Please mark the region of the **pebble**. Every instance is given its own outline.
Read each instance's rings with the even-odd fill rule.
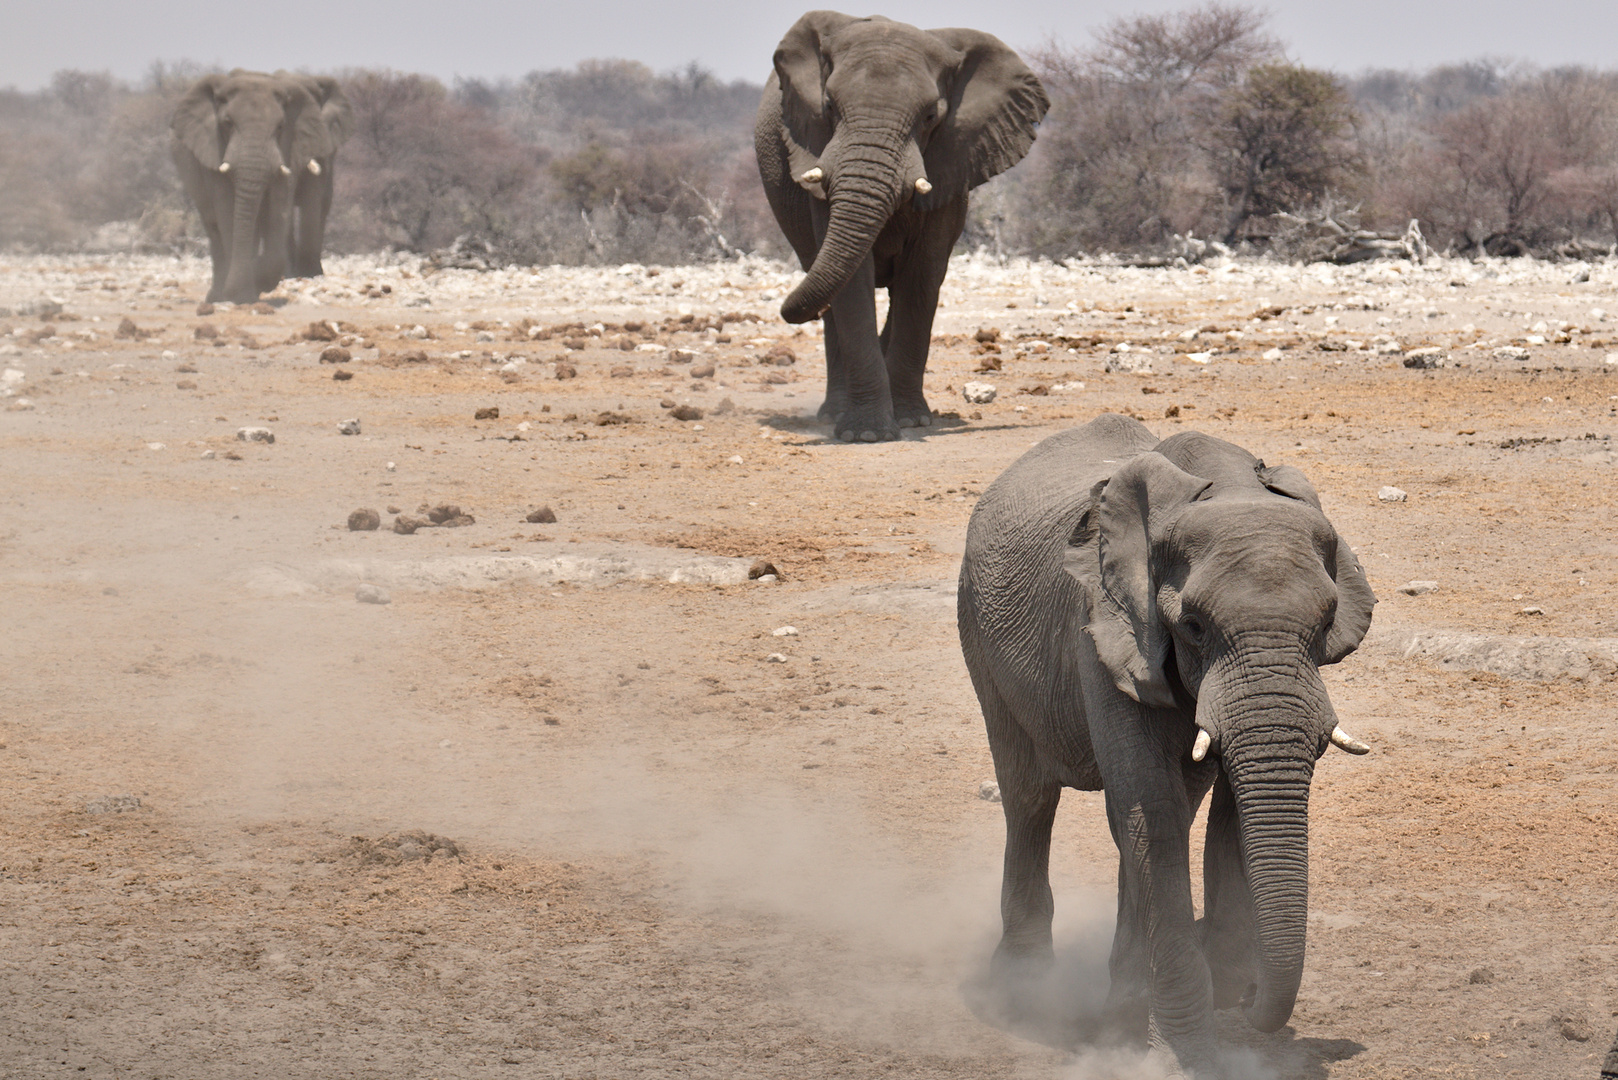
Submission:
[[[784,654],[778,653],[771,653],[766,657],[766,662],[771,663],[785,663],[789,660]]]
[[[556,522],[557,518],[551,507],[545,505],[527,514],[525,518],[525,522],[536,524],[547,524]]]
[[[1545,613],[1543,608],[1538,606],[1527,606],[1520,609],[1520,614],[1527,616],[1543,616]]]
[[[356,590],[355,596],[356,602],[383,605],[391,603],[391,598],[387,592],[379,587],[371,584],[362,584]]]
[[[474,420],[482,420],[499,419],[500,415],[500,411],[498,407],[482,407],[475,410]]]
[[[694,365],[690,371],[691,378],[698,379],[713,378],[716,370],[714,365],[711,362]]]
[[[1002,802],[1000,788],[997,782],[986,780],[980,783],[978,790],[978,799],[992,803],[998,803]]]
[[[390,461],[385,464],[386,471],[391,472],[396,471],[396,463],[391,461]]]
[[[1606,366],[1611,366],[1618,367],[1618,352],[1607,353],[1604,361]]]
[[[176,381],[176,388],[180,390],[196,390],[198,385],[195,380],[184,379]]]
[[[1278,347],[1274,347],[1261,354],[1261,359],[1268,361],[1278,361],[1282,359],[1283,355],[1283,351]]]
[[[259,442],[274,444],[275,436],[272,430],[264,427],[244,427],[238,429],[236,436],[238,441]]]
[[[359,419],[355,418],[351,418],[340,422],[337,429],[340,435],[359,435],[361,432],[361,424]]]
[[[748,576],[750,580],[761,580],[767,577],[772,578],[779,578],[779,572],[775,565],[767,560],[761,558],[754,560],[749,569]]]
[[[151,442],[146,444],[146,448],[150,451],[161,451],[166,449],[166,444],[161,442]]]
[[[210,449],[202,452],[200,456],[202,460],[213,460],[218,456],[214,450]]]
[[[669,413],[670,417],[679,421],[694,421],[703,419],[704,413],[700,408],[687,404],[681,404],[672,408]]]
[[[572,364],[564,362],[556,362],[554,371],[555,379],[562,380],[571,379],[577,377],[577,370]]]
[[[1527,349],[1517,346],[1503,346],[1494,349],[1492,355],[1495,359],[1500,360],[1521,362],[1529,360],[1531,355]]]
[[[1423,580],[1413,580],[1398,587],[1397,591],[1402,594],[1413,596],[1419,596],[1439,591],[1439,583],[1435,581]]]
[[[793,626],[788,625],[777,628],[772,632],[774,637],[789,637],[798,636],[799,631]]]
[[[1442,368],[1447,366],[1448,358],[1442,349],[1437,347],[1425,347],[1412,350],[1406,353],[1402,362],[1405,368],[1410,369],[1428,370]]]
[[[334,345],[326,347],[320,354],[319,359],[320,364],[335,364],[346,363],[351,360],[351,354],[349,350],[341,346]]]
[[[353,379],[353,373],[345,369],[339,369],[334,371],[332,376],[335,381],[347,381]]]
[[[1380,501],[1387,502],[1402,502],[1406,501],[1408,497],[1407,493],[1403,490],[1393,486],[1384,486],[1378,490],[1377,497]]]
[[[140,798],[130,794],[117,794],[92,797],[86,801],[83,808],[85,813],[90,814],[121,813],[139,810],[142,805]]]
[[[997,388],[992,384],[980,382],[966,382],[962,388],[963,398],[970,404],[988,404],[993,402],[997,395]]]
[[[1109,354],[1104,364],[1104,370],[1113,373],[1151,374],[1152,370],[1151,354],[1144,352],[1116,352]]]
[[[400,514],[396,519],[393,525],[393,532],[402,535],[411,535],[420,528],[431,525],[431,522]]]
[[[353,511],[348,517],[347,524],[349,531],[373,531],[379,528],[381,519],[377,511],[370,508],[361,508]]]

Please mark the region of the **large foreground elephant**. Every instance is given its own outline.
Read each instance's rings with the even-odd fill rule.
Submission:
[[[1369,626],[1375,599],[1353,551],[1322,514],[1317,494],[1301,472],[1289,466],[1269,467],[1236,445],[1196,432],[1159,440],[1135,420],[1109,414],[1037,444],[989,487],[972,515],[960,581],[958,615],[963,651],[986,721],[1006,822],[1002,907],[1003,933],[990,975],[1001,986],[1023,986],[1050,961],[1053,902],[1047,875],[1051,830],[1062,787],[1104,791],[1109,824],[1120,853],[1118,917],[1111,959],[1110,1016],[1128,1028],[1145,1019],[1148,1042],[1168,1070],[1214,1076],[1211,1010],[1241,1004],[1254,1027],[1274,1032],[1292,1013],[1303,969],[1308,887],[1308,801],[1315,762],[1332,743],[1354,754],[1369,749],[1339,728],[1318,669],[1354,651]],[[1188,842],[1194,814],[1211,789],[1204,861],[1204,918],[1194,919]]]
[[[757,116],[754,146],[769,206],[808,275],[783,302],[782,316],[795,324],[824,316],[828,392],[819,412],[845,441],[897,439],[900,428],[932,423],[922,386],[939,289],[966,218],[968,192],[1024,157],[1050,104],[1038,80],[1013,51],[989,34],[963,29],[923,30],[879,17],[856,18],[826,10],[804,14],[781,41]],[[888,288],[891,307],[879,334],[873,297],[876,288]]]
[[[209,238],[214,281],[206,299],[249,302],[275,287],[284,276],[320,276],[324,228],[331,203],[335,155],[352,126],[350,106],[334,79],[278,73],[269,75],[237,69],[229,74],[201,78],[182,98],[171,121],[173,155],[186,190],[198,210]]]

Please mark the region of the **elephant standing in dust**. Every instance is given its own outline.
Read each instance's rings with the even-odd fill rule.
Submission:
[[[826,10],[804,14],[781,41],[757,116],[754,142],[767,202],[808,275],[783,302],[782,316],[793,324],[823,317],[828,391],[819,413],[844,441],[897,439],[901,427],[928,426],[933,418],[922,389],[938,293],[967,216],[967,192],[1021,160],[1050,104],[1038,79],[1012,50],[991,35],[967,29],[923,30],[879,17],[855,18]],[[874,299],[876,288],[889,289],[890,313],[879,334]]]
[[[1316,760],[1332,744],[1355,754],[1369,749],[1339,728],[1318,669],[1354,651],[1369,627],[1375,598],[1354,552],[1322,514],[1317,493],[1299,470],[1268,466],[1234,444],[1191,431],[1160,441],[1135,420],[1108,414],[1045,440],[1020,458],[985,493],[971,517],[957,600],[963,652],[984,714],[1007,822],[1002,899],[1003,930],[990,978],[1013,994],[1053,958],[1048,860],[1052,826],[1062,787],[1104,791],[1109,824],[1120,853],[1118,918],[1110,962],[1112,1020],[1145,1025],[1151,1051],[1172,1074],[1215,1075],[1210,1011],[1240,1004],[1259,1031],[1280,1029],[1293,1010],[1303,968],[1307,912],[1308,798]],[[1211,788],[1204,863],[1204,918],[1194,919],[1188,842],[1194,814]]]
[[[274,288],[284,276],[320,276],[324,226],[331,205],[336,151],[352,129],[352,112],[335,79],[278,73],[269,75],[237,69],[228,75],[208,75],[194,84],[177,105],[171,123],[173,155],[186,191],[198,209],[209,238],[214,280],[206,299],[248,303]]]

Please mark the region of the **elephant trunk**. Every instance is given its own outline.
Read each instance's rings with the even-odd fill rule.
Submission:
[[[1235,678],[1218,680],[1217,690],[1204,683],[1198,710],[1198,726],[1218,732],[1221,760],[1230,782],[1237,811],[1240,851],[1251,894],[1257,991],[1245,1015],[1258,1031],[1273,1032],[1286,1023],[1294,1008],[1304,965],[1308,903],[1308,803],[1314,765],[1325,732],[1334,725],[1333,713],[1316,669],[1301,655],[1291,661],[1242,664]]]
[[[830,217],[816,257],[804,280],[786,298],[780,311],[788,323],[801,323],[820,317],[863,262],[906,191],[904,174],[906,133],[896,126],[892,131],[841,133],[822,158]]]
[[[238,303],[247,303],[256,300],[259,294],[258,279],[258,223],[269,184],[269,171],[273,166],[232,166],[233,218],[231,229],[230,263],[226,278],[224,299]]]

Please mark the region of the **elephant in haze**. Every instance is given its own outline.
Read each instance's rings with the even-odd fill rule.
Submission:
[[[1369,627],[1375,598],[1355,554],[1323,515],[1315,488],[1292,466],[1270,467],[1232,443],[1191,431],[1160,441],[1139,421],[1108,414],[1035,445],[987,489],[971,516],[957,598],[962,649],[984,715],[1007,824],[1001,902],[1003,931],[990,971],[991,983],[1014,997],[1051,963],[1053,902],[1047,874],[1051,831],[1062,787],[1104,791],[1108,822],[1120,854],[1118,917],[1110,960],[1109,1021],[1139,1033],[1142,1018],[1151,1051],[1173,1075],[1215,1076],[1211,1010],[1241,1005],[1255,1028],[1275,1032],[1291,1015],[1302,976],[1307,913],[1308,799],[1316,760],[1333,744],[1356,755],[1369,749],[1339,727],[1318,669],[1353,652]],[[1188,842],[1194,815],[1211,789],[1204,859],[1204,918],[1194,918]]]
[[[278,72],[270,75],[237,69],[226,75],[207,75],[192,86],[177,105],[171,123],[173,155],[186,191],[198,210],[208,235],[213,275],[208,301],[250,302],[276,287],[282,278],[320,276],[325,222],[331,206],[336,151],[352,129],[352,110],[335,79]]]
[[[1028,152],[1049,103],[1041,84],[1016,53],[990,34],[964,29],[923,30],[879,17],[857,18],[828,11],[811,11],[790,28],[777,50],[755,125],[756,159],[771,210],[808,275],[782,303],[782,316],[793,324],[823,317],[828,389],[819,413],[844,441],[897,439],[900,428],[932,423],[922,387],[939,290],[966,219],[968,191],[1014,165]],[[879,334],[874,299],[876,288],[889,289],[890,313]]]

